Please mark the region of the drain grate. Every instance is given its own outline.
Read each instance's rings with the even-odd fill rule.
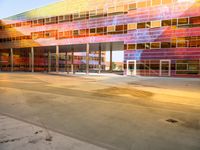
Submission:
[[[174,119],[167,119],[166,121],[170,123],[178,123],[178,121]]]

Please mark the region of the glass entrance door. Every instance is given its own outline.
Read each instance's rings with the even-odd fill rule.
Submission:
[[[127,60],[127,75],[136,76],[136,60]]]
[[[160,60],[160,76],[165,76],[168,77],[166,76],[171,76],[171,60]]]

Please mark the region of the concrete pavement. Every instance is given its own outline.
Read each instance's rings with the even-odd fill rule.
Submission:
[[[82,76],[78,77],[70,76],[59,76],[43,74],[15,73],[2,73],[0,76],[0,112],[42,127],[44,125],[50,130],[61,134],[67,136],[111,150],[161,150],[178,150],[196,150],[200,149],[200,98],[200,79],[181,79],[159,78],[145,78],[141,77],[137,78],[123,78],[119,76],[106,76],[102,77],[94,76]]]
[[[12,118],[4,115],[0,115],[0,149],[3,150],[65,150],[73,150],[107,150],[94,145],[71,138],[48,130],[49,129],[39,127],[32,124],[27,123]]]

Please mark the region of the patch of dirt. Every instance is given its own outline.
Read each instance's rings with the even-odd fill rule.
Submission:
[[[128,88],[114,87],[109,87],[111,88],[102,89],[94,91],[97,92],[94,94],[97,94],[101,96],[126,96],[139,97],[146,98],[144,97],[149,97],[153,96],[153,93],[146,91],[136,89],[132,88]]]
[[[17,138],[13,139],[8,139],[0,141],[0,144],[3,144],[17,141],[21,140],[21,138]]]
[[[141,83],[131,82],[126,83],[129,85],[142,86],[149,87],[160,88],[158,86],[147,84]]]
[[[172,124],[177,123],[180,121],[173,119],[167,119],[166,121],[170,123],[174,123]]]
[[[189,128],[197,130],[200,130],[200,120],[190,120],[192,121],[188,121],[183,124],[183,126]]]
[[[41,142],[42,138],[34,138],[36,139],[32,139],[28,141],[28,143],[35,144],[37,144],[40,140]]]
[[[7,92],[7,90],[5,89],[0,88],[0,93],[2,94]]]

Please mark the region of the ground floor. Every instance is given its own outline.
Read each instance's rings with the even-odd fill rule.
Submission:
[[[136,77],[124,77],[116,75],[104,76],[93,76],[89,74],[88,76],[59,76],[41,73],[13,73],[0,73],[0,114],[6,115],[7,117],[0,116],[0,150],[20,149],[43,150],[44,148],[48,150],[64,150],[69,149],[76,150],[91,149],[95,150],[99,149],[114,150],[131,150],[135,149],[140,150],[178,150],[200,150],[200,142],[200,120],[199,116],[200,112],[200,80],[197,78],[184,78]],[[51,140],[44,140],[51,135]],[[8,117],[16,118],[14,120],[6,118]],[[25,124],[21,122],[29,122]]]
[[[127,60],[126,63],[126,71],[127,75],[131,75],[150,76],[158,76],[171,77],[169,76],[176,77],[200,77],[200,59],[192,59],[188,60],[180,59],[172,59],[174,60],[168,59],[156,59],[154,60]]]
[[[121,51],[123,43],[107,43],[101,44],[97,43],[92,45],[90,44],[67,46],[58,46],[29,48],[25,48],[11,49],[0,50],[0,71],[15,72],[19,71],[26,72],[65,72],[69,73],[84,72],[87,74],[90,73],[113,72],[117,71],[118,74],[130,76],[146,76],[181,77],[200,77],[200,59],[197,57],[192,57],[186,58],[185,56],[182,58],[173,56],[173,59],[166,56],[167,59],[164,59],[164,53],[162,50],[162,55],[158,57],[151,56],[149,59],[127,59],[123,62],[119,63],[120,65],[116,68],[116,64],[113,60],[113,51],[117,51],[120,47]],[[106,52],[109,51],[109,62],[107,59]],[[146,55],[145,51],[139,55]]]

